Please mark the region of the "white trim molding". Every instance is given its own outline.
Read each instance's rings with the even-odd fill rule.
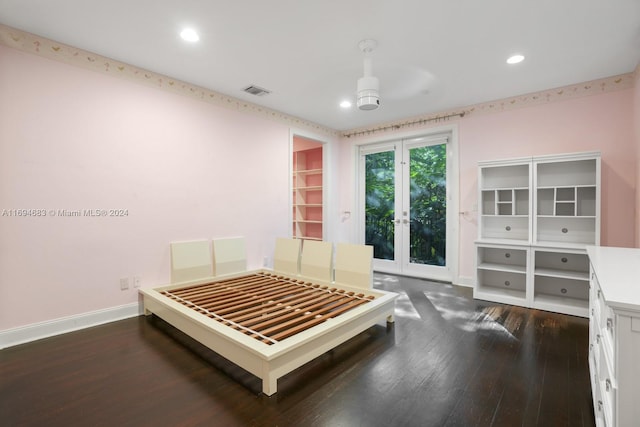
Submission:
[[[458,282],[453,284],[464,287],[468,287],[473,288],[474,286],[474,279],[473,277],[463,276],[458,276]]]
[[[141,303],[137,302],[109,308],[51,320],[6,330],[0,332],[0,349],[30,342],[86,328],[138,316],[143,314],[143,308]]]

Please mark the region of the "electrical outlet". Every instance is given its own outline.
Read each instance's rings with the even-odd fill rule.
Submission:
[[[133,287],[135,288],[139,288],[141,285],[141,277],[139,276],[134,276],[133,279]]]
[[[121,278],[120,281],[120,289],[123,290],[127,290],[129,287],[129,279],[128,277],[126,278]]]
[[[269,267],[269,264],[270,260],[268,256],[265,256],[263,260],[263,266],[265,267]]]

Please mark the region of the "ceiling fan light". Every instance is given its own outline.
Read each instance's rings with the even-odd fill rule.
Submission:
[[[357,107],[361,110],[373,110],[378,108],[380,104],[379,97],[379,82],[378,78],[370,76],[366,76],[359,79],[357,85]]]

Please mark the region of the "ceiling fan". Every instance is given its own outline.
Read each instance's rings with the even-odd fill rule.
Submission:
[[[386,98],[393,100],[403,100],[430,93],[437,86],[435,77],[430,73],[420,68],[397,65],[389,65],[383,68],[383,75],[385,75],[385,89],[383,93]],[[378,47],[378,41],[371,39],[363,39],[357,45],[364,55],[364,75],[357,82],[356,102],[358,109],[365,111],[376,110],[380,105],[380,79],[373,75],[372,58],[374,50]]]
[[[372,52],[377,46],[377,41],[370,39],[366,39],[359,42],[358,46],[364,54],[364,76],[358,79],[357,86],[357,107],[361,110],[372,110],[377,109],[380,104],[379,93],[379,78],[372,76]]]

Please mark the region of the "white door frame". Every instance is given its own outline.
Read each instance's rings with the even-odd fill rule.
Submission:
[[[357,238],[359,243],[364,243],[365,239],[364,220],[364,184],[363,163],[360,155],[363,148],[369,153],[380,152],[404,141],[410,146],[413,142],[426,141],[448,135],[447,150],[447,227],[446,268],[434,269],[425,268],[419,265],[413,265],[408,262],[408,254],[403,254],[394,262],[380,262],[376,259],[373,266],[376,271],[393,273],[455,283],[458,281],[459,227],[459,170],[458,147],[458,132],[457,125],[453,125],[395,134],[393,139],[384,139],[364,141],[356,146],[357,159],[355,171],[357,187],[355,195]],[[396,213],[402,212],[403,207],[396,202]],[[406,265],[399,265],[399,259],[403,259]],[[402,184],[396,180],[396,189]],[[396,232],[395,245],[399,239]],[[406,172],[408,178],[408,168],[404,168]],[[403,250],[401,246],[397,246],[398,250]]]

